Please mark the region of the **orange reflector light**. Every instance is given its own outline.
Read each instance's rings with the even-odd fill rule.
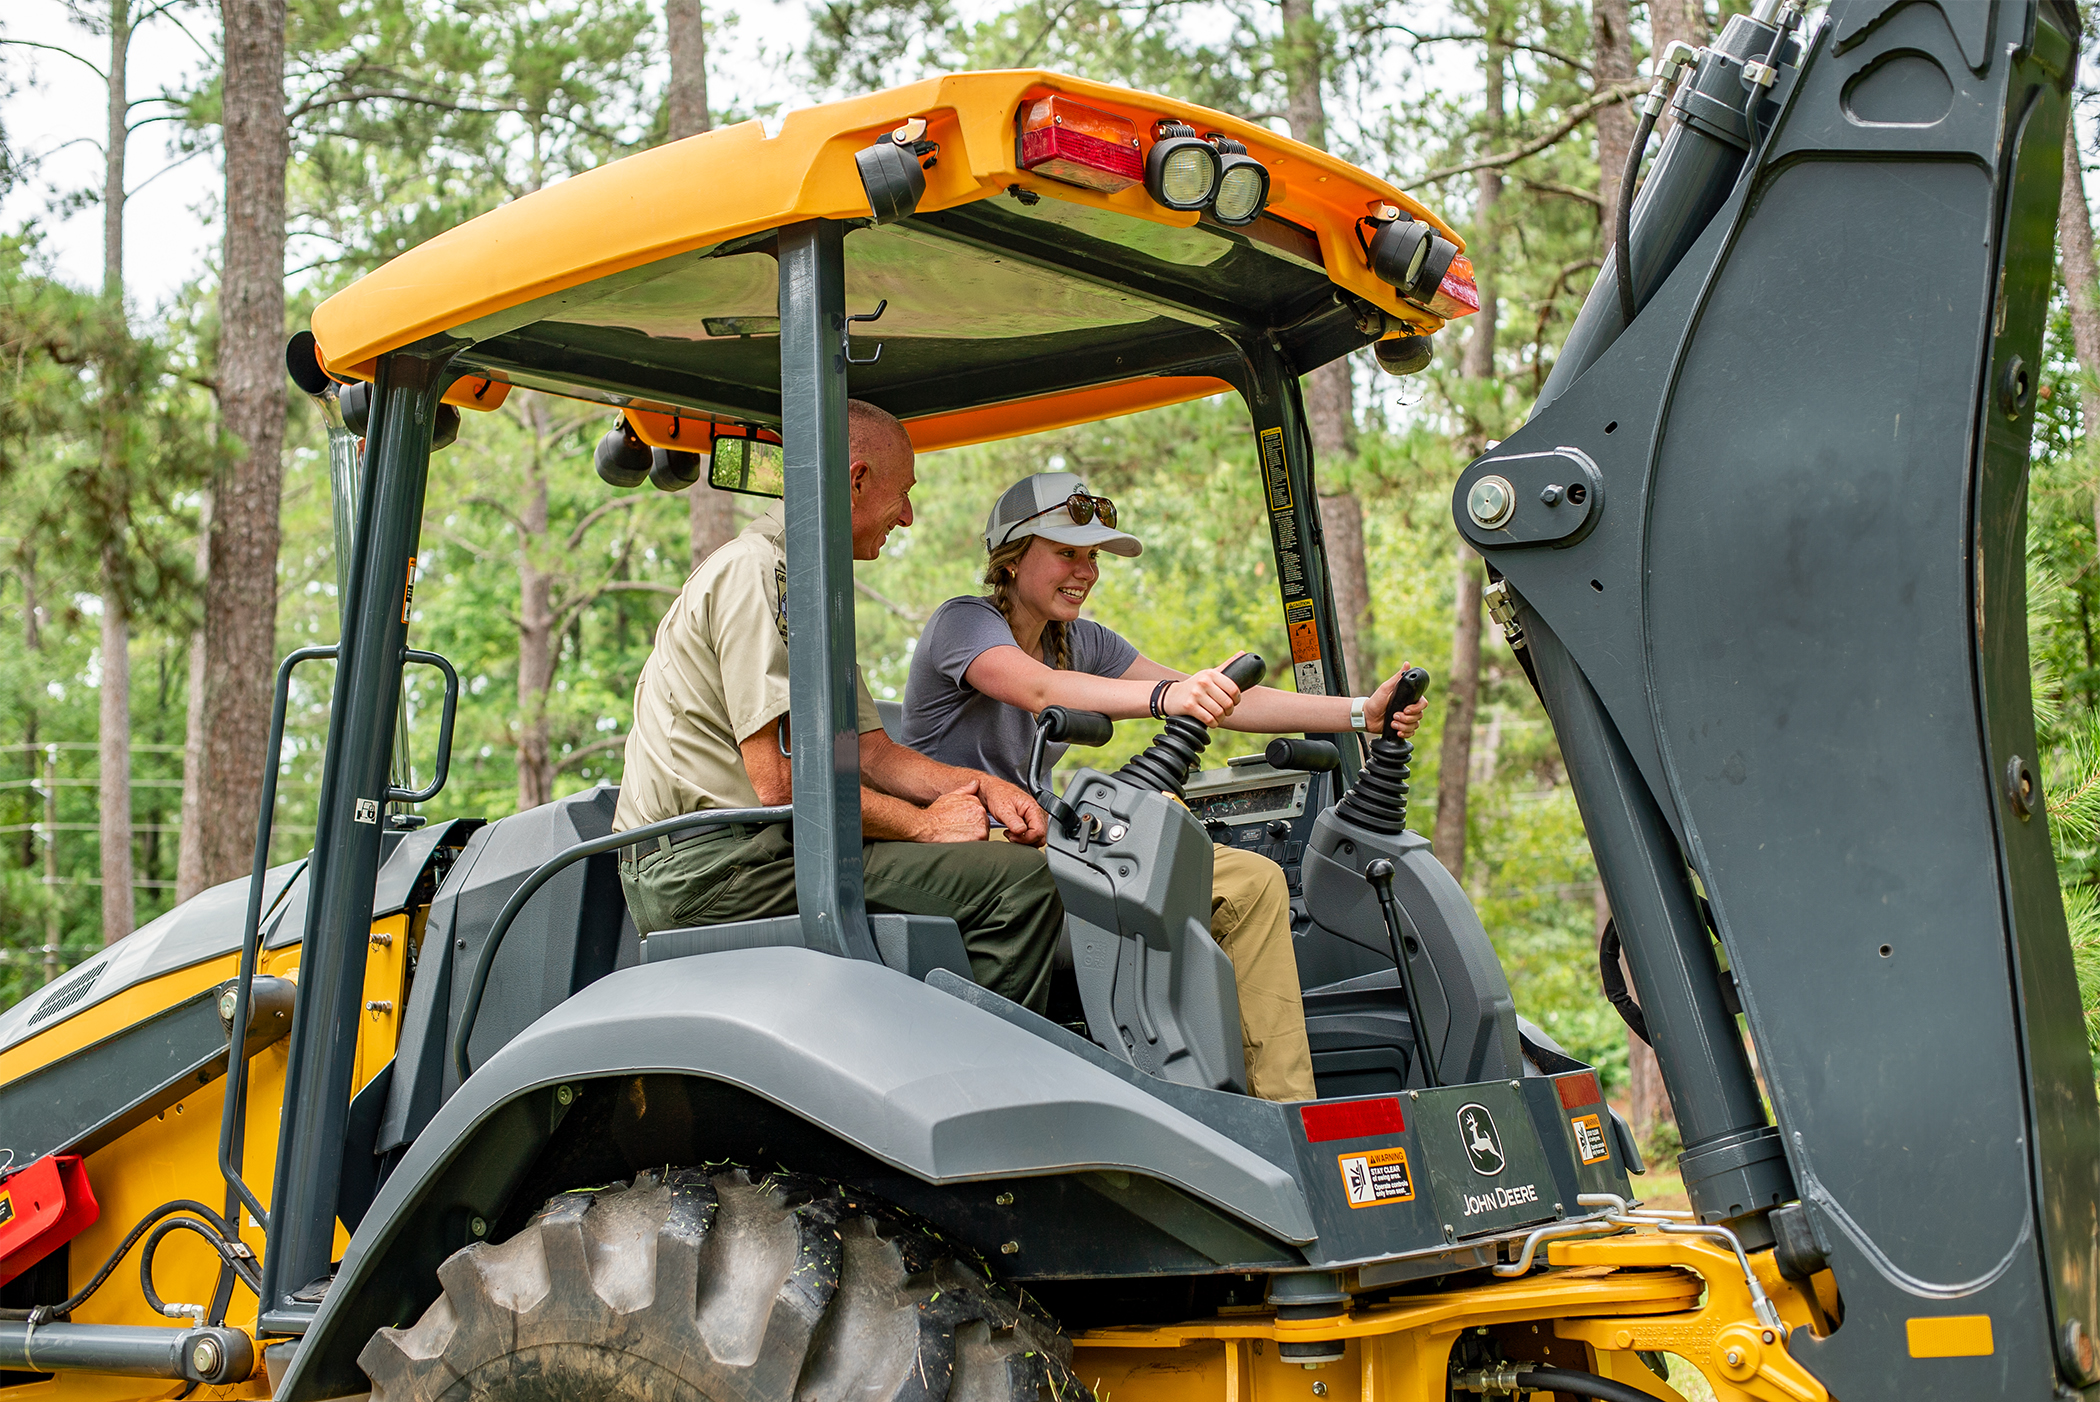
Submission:
[[[1449,320],[1475,313],[1480,309],[1479,296],[1469,258],[1459,254],[1451,263],[1435,296],[1431,299],[1428,309],[1434,314]]]
[[[0,1286],[14,1279],[99,1219],[99,1206],[90,1188],[80,1155],[46,1156],[0,1179]]]
[[[1117,192],[1140,183],[1144,174],[1137,127],[1130,121],[1053,94],[1023,106],[1020,122],[1020,163],[1022,168],[1067,183],[1107,193]]]

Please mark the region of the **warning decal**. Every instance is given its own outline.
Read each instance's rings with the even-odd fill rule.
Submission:
[[[1321,655],[1313,604],[1308,600],[1289,604],[1285,610],[1286,621],[1292,659],[1294,663],[1318,660]]]
[[[15,1213],[10,1194],[0,1193],[0,1226],[14,1219]]]
[[[1395,1147],[1366,1153],[1339,1155],[1338,1161],[1346,1195],[1352,1209],[1413,1200],[1415,1193],[1404,1148]]]
[[[1608,1142],[1602,1128],[1600,1115],[1589,1114],[1571,1118],[1571,1124],[1582,1163],[1586,1165],[1604,1160],[1609,1157]]]
[[[1259,436],[1263,474],[1268,498],[1268,509],[1272,512],[1288,511],[1293,505],[1286,469],[1282,428],[1276,427],[1262,430]]]

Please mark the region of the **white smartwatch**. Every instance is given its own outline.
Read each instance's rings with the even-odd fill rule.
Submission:
[[[1352,698],[1350,717],[1352,730],[1361,733],[1367,732],[1366,708],[1369,698],[1360,696]]]

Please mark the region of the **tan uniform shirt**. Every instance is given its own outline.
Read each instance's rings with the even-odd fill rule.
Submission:
[[[614,828],[618,832],[704,809],[759,806],[738,745],[789,709],[784,508],[777,502],[695,569],[657,628],[653,650],[638,681]],[[856,668],[858,730],[863,733],[882,728],[875,704]]]

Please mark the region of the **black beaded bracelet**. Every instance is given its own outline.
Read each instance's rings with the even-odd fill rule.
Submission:
[[[1169,680],[1161,680],[1156,686],[1150,698],[1150,711],[1153,718],[1164,719],[1166,715],[1163,704],[1165,695],[1173,683]]]

